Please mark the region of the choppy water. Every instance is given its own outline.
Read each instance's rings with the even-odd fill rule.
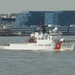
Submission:
[[[38,51],[19,51],[13,50],[15,51],[11,50],[0,50],[0,75],[75,75],[75,51],[59,52],[52,52],[46,51],[48,52],[44,51],[46,52]],[[27,37],[23,36],[19,37],[15,36],[16,37],[0,37],[0,44],[2,44],[12,42],[22,42],[26,41]],[[71,39],[69,38],[74,39],[75,39],[75,36],[66,36],[66,38]]]

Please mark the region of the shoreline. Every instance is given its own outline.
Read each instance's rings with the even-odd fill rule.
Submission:
[[[30,36],[28,35],[0,35],[1,36]],[[72,36],[70,35],[75,36],[75,34],[62,34],[62,36]]]

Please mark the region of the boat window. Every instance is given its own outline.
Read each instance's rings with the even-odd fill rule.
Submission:
[[[50,36],[49,39],[50,41]]]
[[[4,44],[4,46],[9,46],[11,44]]]
[[[44,37],[40,38],[43,39],[44,39]]]
[[[41,39],[39,38],[38,38],[39,40]]]
[[[45,40],[46,39],[49,37],[45,36]]]

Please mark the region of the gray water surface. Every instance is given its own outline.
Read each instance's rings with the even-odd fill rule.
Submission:
[[[0,50],[0,75],[75,75],[75,51],[58,52],[54,52],[46,51],[45,52],[41,51],[24,51],[8,50]],[[0,44],[8,43],[13,42],[25,42],[28,37],[24,36],[18,36],[13,37],[0,37]],[[66,38],[70,39],[74,39],[75,37],[75,36],[66,36]]]

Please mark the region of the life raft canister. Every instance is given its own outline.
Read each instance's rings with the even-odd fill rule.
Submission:
[[[54,50],[56,51],[60,51],[61,46],[62,42],[56,42]]]

